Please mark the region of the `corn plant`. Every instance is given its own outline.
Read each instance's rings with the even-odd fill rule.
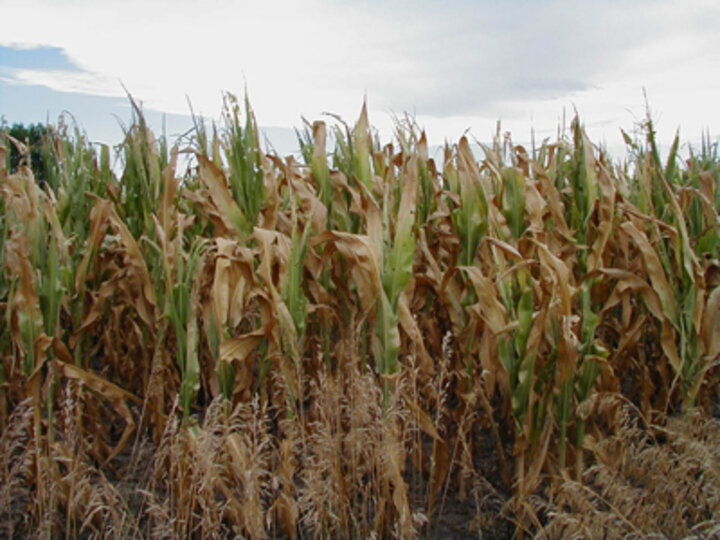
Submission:
[[[151,216],[157,213],[157,205],[160,199],[162,187],[162,171],[168,160],[162,151],[165,145],[159,143],[148,127],[143,114],[136,102],[131,101],[135,117],[132,125],[125,130],[125,139],[122,145],[124,156],[124,170],[121,178],[122,194],[119,207],[121,217],[126,221],[131,232],[137,240],[143,233],[152,234],[153,228]]]
[[[389,201],[386,197],[383,212],[384,237],[382,242],[381,277],[383,292],[380,297],[379,310],[379,325],[377,331],[381,337],[382,351],[379,355],[379,371],[384,374],[392,374],[396,372],[400,344],[398,331],[399,319],[398,304],[402,293],[413,274],[415,243],[414,229],[415,223],[415,202],[416,192],[415,180],[417,172],[417,163],[413,160],[405,164],[403,188],[394,225],[394,234],[390,231]]]
[[[231,94],[226,94],[223,114],[225,122],[224,139],[224,149],[229,168],[228,179],[233,198],[240,208],[242,218],[240,222],[243,234],[248,234],[255,225],[265,197],[264,180],[260,157],[260,151],[257,125],[247,95],[244,103],[245,123],[243,128],[240,119],[240,107],[235,97]]]
[[[202,239],[195,239],[187,251],[180,245],[175,255],[175,265],[165,256],[164,261],[164,278],[160,292],[165,303],[164,313],[174,332],[177,350],[176,359],[181,377],[180,402],[185,420],[189,418],[191,407],[200,386],[200,368],[198,358],[198,326],[196,273],[202,262],[208,243]],[[183,239],[181,230],[177,242],[181,244]]]

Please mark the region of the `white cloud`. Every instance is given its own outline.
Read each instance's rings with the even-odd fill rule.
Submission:
[[[537,130],[554,131],[564,108],[570,111],[574,104],[600,137],[611,137],[603,129],[616,132],[644,113],[643,86],[671,136],[678,124],[689,132],[709,126],[719,130],[720,112],[715,109],[720,64],[720,5],[710,0],[539,2],[454,1],[447,3],[401,2],[343,2],[330,0],[245,2],[213,0],[206,2],[174,1],[4,0],[5,25],[0,45],[50,45],[63,48],[83,73],[18,71],[17,80],[58,90],[118,96],[124,94],[120,81],[149,108],[187,114],[187,95],[198,113],[217,116],[223,89],[242,94],[246,82],[260,123],[268,125],[298,125],[300,114],[314,119],[327,110],[354,119],[367,92],[373,123],[389,134],[391,112],[413,111],[438,141],[457,136],[468,127],[481,139],[492,133],[497,118],[509,129],[529,132],[531,119]]]
[[[106,75],[83,71],[51,70],[19,69],[12,71],[12,77],[9,82],[16,84],[38,85],[47,87],[55,91],[81,93],[109,97],[120,97],[124,95],[118,80]]]

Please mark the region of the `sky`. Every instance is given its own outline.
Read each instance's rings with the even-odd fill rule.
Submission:
[[[62,111],[69,111],[93,141],[118,143],[131,116],[126,91],[139,101],[154,128],[177,136],[191,126],[189,102],[194,112],[210,119],[219,119],[224,90],[240,96],[247,90],[258,121],[276,150],[283,154],[296,150],[293,128],[332,112],[353,123],[366,99],[371,121],[385,141],[391,136],[394,119],[408,113],[426,130],[431,144],[454,142],[466,132],[482,142],[492,139],[498,121],[519,142],[556,136],[562,121],[578,112],[592,140],[612,150],[622,148],[620,128],[631,132],[646,115],[646,96],[662,143],[668,145],[679,128],[682,142],[697,144],[703,132],[716,141],[720,132],[720,3],[716,0],[437,0],[307,0],[301,1],[161,0],[0,0],[0,16],[4,22],[0,40],[0,116],[8,123],[55,122]]]

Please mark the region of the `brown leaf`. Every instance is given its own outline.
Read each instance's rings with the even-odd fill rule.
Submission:
[[[604,314],[620,303],[622,299],[634,294],[639,294],[645,303],[648,309],[658,320],[662,321],[664,317],[660,300],[654,289],[644,280],[638,276],[625,270],[612,268],[602,268],[598,271],[612,278],[617,279],[616,285],[606,302],[602,310]]]
[[[554,287],[553,296],[559,296],[562,303],[562,311],[563,315],[568,316],[572,314],[572,301],[575,291],[573,284],[572,273],[568,265],[561,259],[552,253],[546,245],[534,239],[533,242],[539,249],[539,257],[542,268],[551,270],[550,277]]]
[[[720,353],[720,287],[716,287],[709,295],[706,303],[702,321],[702,328],[700,334],[705,355],[714,361]]]
[[[538,189],[536,182],[526,178],[525,187],[525,208],[530,224],[529,229],[537,233],[544,231],[545,227],[543,217],[547,208],[547,203]]]
[[[236,231],[244,217],[233,197],[224,172],[216,165],[204,156],[198,154],[197,157],[199,165],[198,170],[199,176],[208,189],[211,198],[226,229]]]
[[[247,357],[260,343],[265,334],[263,330],[258,330],[253,332],[224,340],[220,345],[220,360],[228,363],[243,362]]]
[[[639,230],[635,226],[631,221],[625,221],[620,225],[620,229],[630,236],[640,251],[646,270],[652,284],[653,288],[658,295],[665,315],[675,328],[679,327],[678,313],[673,291],[656,252],[650,243],[646,235]]]
[[[592,271],[602,266],[602,257],[614,229],[615,203],[616,192],[615,185],[606,168],[600,164],[600,173],[597,178],[601,193],[598,216],[599,223],[596,228],[597,234],[595,241],[593,242],[591,251],[588,257],[588,271]]]
[[[133,305],[144,323],[152,329],[155,325],[155,311],[157,307],[154,284],[151,278],[141,251],[135,239],[123,221],[118,215],[112,202],[92,194],[88,194],[97,201],[90,213],[90,222],[91,230],[88,239],[85,254],[79,266],[75,279],[76,290],[84,292],[87,273],[90,260],[94,258],[101,247],[107,232],[108,227],[112,228],[119,238],[124,251],[124,259],[127,264],[127,268],[121,281],[118,275],[118,286],[131,293],[128,297],[129,303]]]
[[[410,310],[406,290],[399,296],[398,305],[398,310],[399,322],[401,327],[415,347],[418,355],[420,359],[420,363],[423,373],[427,375],[433,375],[435,371],[433,360],[426,349],[423,336],[417,323]]]
[[[470,280],[474,287],[478,300],[476,307],[476,311],[494,335],[498,335],[504,332],[508,321],[507,313],[504,306],[498,297],[497,293],[497,289],[493,281],[487,277],[483,275],[479,267],[464,267],[458,267],[459,270],[466,272]]]
[[[486,236],[485,239],[488,243],[500,249],[507,255],[512,259],[518,262],[524,261],[522,254],[514,247],[510,244],[499,239],[495,237]]]
[[[81,369],[72,364],[65,363],[58,360],[53,360],[54,367],[66,378],[76,380],[111,404],[116,413],[124,419],[126,424],[119,441],[105,461],[105,465],[116,457],[125,447],[136,425],[126,401],[131,401],[142,405],[142,401],[135,396],[112,383],[90,372]]]
[[[326,231],[311,239],[310,244],[314,246],[324,242],[329,241],[345,259],[354,262],[351,271],[352,278],[357,285],[360,299],[364,310],[368,312],[375,306],[380,294],[384,294],[381,279],[379,254],[376,247],[368,236],[335,231]]]
[[[533,171],[538,180],[538,188],[541,195],[546,201],[552,217],[554,227],[561,236],[566,239],[572,239],[573,235],[568,226],[565,219],[565,211],[561,196],[557,189],[548,176],[547,172],[538,165],[533,162]]]
[[[171,238],[177,209],[174,205],[174,200],[179,184],[179,180],[175,175],[178,153],[177,147],[173,147],[170,162],[162,172],[163,190],[159,211],[159,221],[166,238]]]
[[[405,403],[412,413],[416,420],[420,429],[436,441],[443,441],[428,413],[424,411],[420,405],[413,399],[406,399]]]

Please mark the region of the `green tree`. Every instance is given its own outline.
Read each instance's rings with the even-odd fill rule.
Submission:
[[[45,149],[51,133],[47,126],[39,123],[27,125],[15,123],[8,127],[3,125],[0,131],[0,140],[8,147],[7,168],[12,174],[22,165],[29,165],[33,172],[38,182],[44,182],[47,178],[47,163],[45,157]],[[6,134],[27,146],[28,151],[24,156],[12,141],[7,139]],[[29,164],[27,161],[29,156]]]

